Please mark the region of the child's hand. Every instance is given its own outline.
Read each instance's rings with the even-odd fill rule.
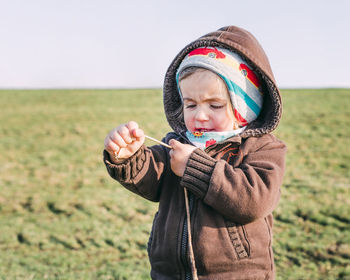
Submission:
[[[172,171],[178,176],[183,176],[186,166],[186,165],[191,153],[196,149],[196,147],[191,145],[185,144],[180,143],[180,142],[173,139],[172,138],[169,142],[173,149],[170,150],[169,154],[171,158],[170,161]]]
[[[106,137],[104,143],[105,148],[110,155],[111,160],[115,163],[120,159],[124,159],[128,158],[134,154],[142,145],[145,139],[143,130],[138,128],[138,124],[133,121],[128,122],[130,123],[120,125],[116,128],[111,131]],[[114,157],[117,155],[118,159]]]

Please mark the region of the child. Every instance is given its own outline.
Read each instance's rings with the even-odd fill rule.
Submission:
[[[155,216],[148,245],[152,279],[192,279],[190,254],[193,250],[198,279],[274,279],[274,265],[272,247],[272,212],[278,202],[284,169],[285,145],[270,134],[277,126],[281,116],[281,98],[266,55],[257,41],[249,32],[237,27],[229,26],[208,34],[189,44],[176,56],[167,71],[164,86],[164,106],[167,119],[174,132],[169,132],[162,141],[170,145],[172,149],[159,145],[144,147],[144,134],[135,121],[120,125],[109,133],[105,140],[104,162],[110,175],[131,191],[151,201],[159,202],[159,209]],[[186,218],[184,188],[188,191],[191,225]],[[193,249],[188,236],[188,225],[192,238]]]

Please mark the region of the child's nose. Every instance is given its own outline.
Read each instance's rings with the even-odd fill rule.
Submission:
[[[207,121],[209,119],[208,114],[204,111],[206,110],[198,110],[196,114],[196,120],[201,121]]]

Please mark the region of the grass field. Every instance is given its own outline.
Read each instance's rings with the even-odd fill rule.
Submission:
[[[0,279],[149,279],[149,266],[146,247],[152,221],[157,205],[146,201],[127,191],[109,177],[102,162],[103,139],[114,126],[129,120],[136,120],[147,134],[160,139],[169,129],[163,113],[161,90],[150,90],[78,90],[0,91]],[[283,90],[284,112],[281,123],[275,134],[288,145],[287,171],[282,189],[282,198],[275,212],[274,245],[277,279],[350,279],[350,89],[322,89],[318,90]]]

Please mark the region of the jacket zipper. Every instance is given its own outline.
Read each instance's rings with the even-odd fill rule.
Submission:
[[[189,262],[188,255],[188,234],[186,214],[185,213],[185,217],[183,227],[183,232],[181,242],[180,258],[185,270],[185,280],[190,280],[192,279],[192,275],[191,266]],[[188,194],[190,215],[192,212],[194,204],[194,200],[193,196],[189,191]],[[184,135],[180,134],[180,137],[183,139],[186,144],[190,144],[193,145]],[[205,152],[208,153],[213,149],[210,149],[219,145],[214,145],[205,149]]]
[[[191,280],[192,278],[191,273],[191,269],[189,261],[187,251],[188,253],[188,233],[187,226],[188,228],[187,220],[185,217],[184,221],[182,238],[181,243],[180,257],[185,270],[185,280]],[[194,201],[193,196],[189,191],[188,193],[189,203],[190,213],[192,212]]]

